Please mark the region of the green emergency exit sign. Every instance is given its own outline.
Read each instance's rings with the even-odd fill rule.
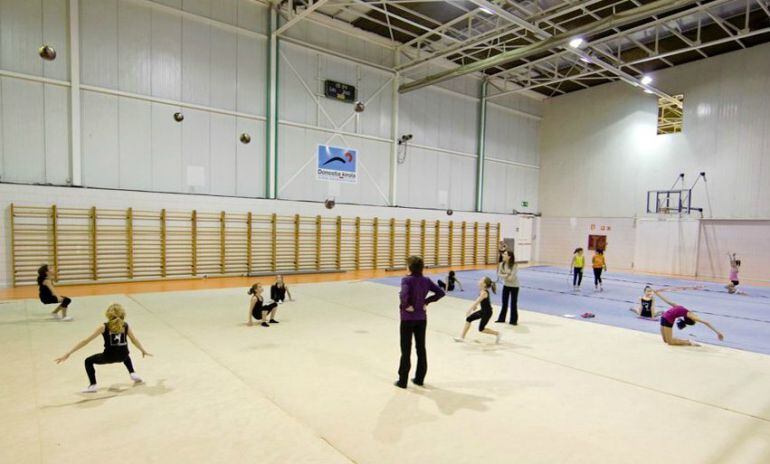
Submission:
[[[528,201],[522,201],[521,204],[522,207],[528,207]]]

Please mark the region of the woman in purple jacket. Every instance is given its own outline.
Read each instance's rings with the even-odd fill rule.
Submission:
[[[401,355],[398,373],[399,377],[394,386],[401,388],[406,388],[411,364],[411,352],[412,336],[415,340],[417,357],[417,364],[415,376],[412,380],[414,384],[422,387],[427,370],[427,357],[425,345],[425,340],[427,320],[426,309],[427,305],[441,299],[446,294],[430,279],[423,276],[424,260],[418,256],[410,256],[407,260],[407,264],[410,274],[402,279],[400,294],[400,337]],[[426,298],[429,292],[434,294]]]

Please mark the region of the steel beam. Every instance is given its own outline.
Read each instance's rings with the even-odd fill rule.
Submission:
[[[567,46],[568,42],[576,36],[590,34],[625,25],[646,18],[650,16],[693,3],[693,0],[659,0],[648,4],[609,16],[603,19],[548,38],[537,43],[499,54],[499,55],[453,69],[431,75],[415,81],[401,85],[399,92],[404,93],[471,73],[478,72],[516,60],[523,59],[538,53],[557,47]]]
[[[328,2],[330,0],[317,0],[314,4],[311,0],[311,4],[303,11],[297,14],[272,33],[274,36],[278,36],[282,34],[297,23],[307,17],[319,8]],[[277,8],[277,4],[275,7]],[[273,8],[271,5],[271,9]]]

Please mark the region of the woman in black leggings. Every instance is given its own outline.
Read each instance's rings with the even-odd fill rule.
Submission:
[[[278,323],[278,321],[274,319],[278,304],[276,302],[272,302],[267,305],[263,304],[263,288],[261,284],[255,282],[249,290],[247,294],[252,295],[250,302],[247,323],[248,327],[253,325],[253,319],[256,319],[262,327],[269,327],[268,321],[271,323]]]
[[[61,364],[72,354],[85,346],[101,334],[104,341],[104,352],[88,357],[85,361],[85,367],[89,380],[89,385],[82,393],[94,393],[98,391],[94,365],[120,363],[124,364],[135,384],[141,383],[142,379],[135,373],[128,349],[128,340],[141,351],[143,357],[152,355],[145,350],[128,325],[125,321],[125,311],[120,304],[111,304],[105,314],[108,320],[106,323],[99,325],[91,335],[77,344],[68,352],[54,361]]]

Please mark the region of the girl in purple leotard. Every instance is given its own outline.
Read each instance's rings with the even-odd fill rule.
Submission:
[[[680,330],[685,328],[688,325],[693,325],[697,322],[701,322],[715,332],[720,341],[724,339],[723,334],[716,329],[712,324],[702,319],[694,312],[665,298],[661,293],[664,290],[655,290],[654,293],[663,301],[672,307],[661,315],[661,333],[664,342],[670,345],[674,345],[701,346],[691,340],[678,339],[673,336],[673,326],[675,323]]]

